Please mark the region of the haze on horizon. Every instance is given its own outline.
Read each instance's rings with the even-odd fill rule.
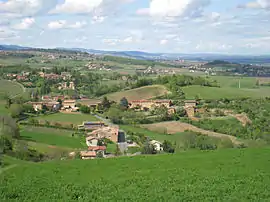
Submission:
[[[51,48],[59,47],[72,48],[82,48],[106,50],[137,50],[149,52],[178,53],[200,53],[204,52],[234,54],[267,54],[270,50],[269,20],[270,14],[270,0],[154,0],[32,0],[0,0],[0,44],[15,44],[25,46]]]

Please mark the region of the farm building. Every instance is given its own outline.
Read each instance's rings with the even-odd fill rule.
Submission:
[[[99,138],[91,136],[87,137],[86,138],[86,142],[87,146],[97,146]]]
[[[105,138],[111,140],[111,141],[116,143],[117,141],[118,143],[118,130],[120,130],[116,127],[102,127],[90,133],[91,136],[94,137],[101,138]]]
[[[58,111],[60,108],[60,104],[59,102],[51,101],[45,102],[47,101],[42,101],[44,102],[30,102],[28,103],[32,105],[34,110],[37,111],[41,110],[45,107],[46,107],[50,110],[54,111]]]
[[[62,104],[63,106],[63,108],[68,109],[70,109],[71,107],[71,109],[76,107],[76,100],[64,100]]]
[[[163,151],[162,143],[158,141],[154,140],[151,140],[149,143],[154,147],[156,151]]]
[[[96,157],[97,156],[95,151],[81,151],[80,153],[81,159],[85,160],[88,159],[95,159]]]
[[[78,125],[78,129],[83,130],[96,130],[101,128],[105,126],[105,123],[101,122],[83,122],[83,123],[82,125]]]

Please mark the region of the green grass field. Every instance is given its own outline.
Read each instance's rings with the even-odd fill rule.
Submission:
[[[83,121],[100,121],[97,118],[89,114],[73,114],[55,113],[57,114],[48,115],[37,117],[38,120],[44,120],[51,122],[55,122],[67,124],[69,123],[72,124],[82,124]]]
[[[4,97],[3,96],[7,94],[7,95],[12,96],[23,93],[23,89],[22,88],[18,83],[10,81],[5,80],[1,80],[0,78],[0,99]]]
[[[127,157],[111,159],[92,160],[86,161],[78,160],[70,161],[56,161],[34,164],[28,164],[17,166],[5,171],[5,173],[0,175],[0,196],[2,201],[227,201],[269,201],[270,197],[269,186],[270,181],[269,162],[270,148],[265,149],[236,149],[215,151],[199,152],[184,152],[179,154],[169,155],[149,156]]]
[[[49,145],[58,147],[71,148],[75,148],[73,149],[80,148],[86,148],[86,144],[83,142],[83,138],[76,137],[72,137],[72,132],[63,130],[55,129],[38,128],[32,127],[25,127],[21,132],[21,138],[29,142],[35,142]]]
[[[168,93],[167,89],[163,86],[159,85],[154,85],[152,86],[148,86],[130,90],[126,91],[118,92],[110,94],[107,95],[108,99],[118,102],[124,97],[126,97],[129,101],[143,99],[149,99],[154,98],[158,96],[164,95]]]
[[[240,98],[245,97],[258,98],[263,97],[270,96],[270,88],[265,87],[256,89],[241,88],[241,89],[229,87],[214,88],[214,87],[194,86],[188,86],[183,88],[183,90],[187,99],[194,99],[197,95],[202,99],[211,99],[232,98]]]
[[[125,130],[126,131],[130,131],[143,134],[146,136],[151,138],[152,139],[162,142],[165,140],[167,140],[173,143],[173,144],[176,143],[176,152],[182,151],[183,149],[183,135],[191,133],[192,132],[187,132],[172,134],[166,134],[161,132],[156,132],[148,130],[147,129],[136,126],[126,125],[121,125],[121,129]],[[166,132],[165,130],[164,132]]]

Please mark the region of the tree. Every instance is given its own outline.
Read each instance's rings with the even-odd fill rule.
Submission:
[[[123,109],[127,109],[129,105],[129,104],[128,100],[124,97],[120,100],[120,107]]]
[[[163,145],[163,151],[169,153],[174,153],[175,151],[175,150],[171,142],[167,140],[164,140]]]
[[[80,108],[81,113],[88,114],[90,113],[90,108],[88,106],[84,105],[83,104]]]
[[[106,115],[113,123],[118,124],[122,123],[122,114],[123,114],[122,110],[121,110],[115,106],[113,107],[111,107],[107,113],[106,114]]]
[[[108,110],[111,106],[111,103],[106,96],[104,97],[103,98],[103,99],[101,103],[101,105],[104,110]]]
[[[142,149],[142,154],[156,154],[157,152],[154,146],[147,141],[144,145]]]
[[[30,104],[25,104],[21,107],[23,108],[23,112],[29,113],[33,113],[34,111],[33,106]]]
[[[22,114],[23,110],[23,109],[22,105],[18,104],[12,104],[10,108],[10,113],[12,118],[20,118],[18,117]]]
[[[5,116],[0,116],[0,153],[5,153],[13,148],[12,140],[14,139],[18,139],[20,136],[19,129],[16,123],[11,117]]]
[[[121,155],[121,151],[118,144],[116,146],[115,154],[114,152],[115,156],[120,156]]]

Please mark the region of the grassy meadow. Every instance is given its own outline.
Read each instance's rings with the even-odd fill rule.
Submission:
[[[210,99],[233,98],[239,98],[246,97],[257,98],[270,96],[270,87],[260,87],[256,86],[256,81],[258,80],[254,77],[241,77],[243,78],[233,77],[218,76],[209,77],[212,78],[210,79],[217,80],[221,87],[219,88],[212,87],[196,86],[189,86],[183,87],[183,90],[185,94],[187,99],[194,99],[196,95],[197,96],[198,96],[202,99]],[[240,81],[240,89],[239,86],[239,79]]]
[[[0,174],[0,196],[3,201],[269,201],[270,195],[269,189],[270,177],[269,169],[270,165],[269,157],[270,153],[270,148],[260,149],[237,149],[201,152],[197,151],[166,155],[127,157],[86,161],[77,160],[71,161],[54,161],[35,164],[19,164],[5,171],[4,174]]]
[[[13,96],[23,93],[23,89],[22,88],[18,83],[10,81],[5,80],[1,80],[0,78],[0,99],[1,99],[6,95]]]
[[[55,113],[57,114],[46,115],[37,117],[36,119],[43,121],[55,122],[65,124],[73,124],[78,125],[83,123],[81,122],[88,121],[99,121],[97,118],[92,115],[88,114],[71,114],[59,113]]]
[[[147,86],[130,90],[119,92],[114,93],[110,94],[107,95],[108,99],[118,102],[124,97],[126,97],[129,101],[143,99],[149,99],[164,95],[170,92],[163,86],[161,85],[154,85],[152,86]]]
[[[83,136],[82,138],[76,136],[72,137],[72,132],[70,131],[62,130],[58,129],[31,127],[24,127],[21,131],[21,138],[26,141],[31,142],[44,144],[58,147],[69,148],[77,149],[80,148],[84,148],[86,147]]]

